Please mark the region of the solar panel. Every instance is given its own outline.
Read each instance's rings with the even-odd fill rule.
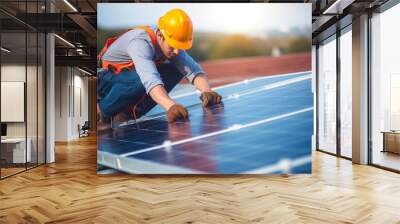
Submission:
[[[174,100],[188,107],[190,117],[189,121],[180,121],[170,124],[166,121],[165,112],[157,108],[152,111],[143,119],[134,123],[125,125],[108,132],[99,133],[98,137],[99,141],[98,164],[130,173],[153,173],[157,174],[206,173],[228,174],[245,173],[311,173],[311,137],[313,130],[313,96],[311,90],[311,77],[310,72],[293,74],[269,77],[263,77],[227,85],[216,89],[223,97],[223,104],[216,105],[209,108],[202,108],[197,94],[189,93],[180,93],[174,96]]]
[[[289,78],[295,78],[303,76],[310,73],[308,72],[298,72],[300,73],[295,73],[279,75],[271,76],[258,77],[253,79],[246,79],[240,82],[230,84],[214,88],[220,95],[225,96],[232,95],[236,93],[250,89],[256,89],[263,86],[283,81]],[[185,93],[181,93],[179,90],[177,94],[173,93],[175,92],[169,93],[175,101],[183,105],[192,105],[193,103],[198,101],[200,93],[195,91]],[[160,106],[156,106],[153,110],[149,111],[146,117],[150,117],[164,113],[164,109]]]

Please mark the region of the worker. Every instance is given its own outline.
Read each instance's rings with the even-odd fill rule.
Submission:
[[[157,27],[153,26],[139,26],[129,30],[119,36],[108,39],[98,58],[101,70],[98,74],[98,102],[97,106],[98,116],[98,129],[108,129],[113,121],[121,121],[132,118],[136,119],[145,114],[157,104],[165,109],[168,122],[174,122],[180,119],[187,119],[189,115],[187,109],[170,98],[168,94],[184,77],[201,92],[200,98],[204,107],[212,106],[221,102],[221,95],[211,90],[210,86],[200,65],[185,51],[192,47],[193,37],[193,28],[191,20],[187,14],[181,9],[172,9],[159,18]]]

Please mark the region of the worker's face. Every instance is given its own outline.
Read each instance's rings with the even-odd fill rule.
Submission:
[[[167,41],[166,41],[161,33],[162,32],[157,32],[157,37],[160,48],[164,56],[168,59],[172,59],[179,55],[179,49],[174,48],[168,45]]]

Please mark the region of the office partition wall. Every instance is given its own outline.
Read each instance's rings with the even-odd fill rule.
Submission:
[[[26,42],[26,32],[12,32],[8,33],[2,32],[1,37],[2,54],[1,59],[1,97],[2,101],[1,106],[1,122],[6,124],[6,133],[2,133],[1,148],[1,177],[8,176],[25,170],[27,165],[31,160],[31,141],[27,139],[26,112],[26,86],[27,66],[26,61],[27,57]]]
[[[37,166],[41,164],[45,163],[45,88],[45,34],[23,22],[28,13],[38,13],[44,11],[44,1],[2,1],[0,4],[1,9],[0,14],[2,21],[9,21],[6,23],[1,23],[0,32],[0,38],[1,54],[0,59],[1,103],[0,107],[1,115],[0,121],[5,130],[2,136],[0,147],[0,179],[4,178]],[[16,15],[6,12],[10,7],[17,11]]]

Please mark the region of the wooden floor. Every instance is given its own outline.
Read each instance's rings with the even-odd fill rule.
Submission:
[[[393,153],[389,152],[383,152],[376,150],[375,149],[373,156],[373,160],[374,164],[376,164],[387,167],[397,170],[400,170],[400,155],[398,154]]]
[[[56,163],[40,167],[0,181],[0,223],[174,223],[374,223],[400,223],[400,175],[368,166],[351,165],[351,162],[318,152],[313,153],[313,175],[273,176],[133,176],[124,175],[102,176],[96,174],[96,139],[93,137],[67,144],[57,144]]]
[[[17,167],[19,168],[12,168],[6,167],[8,168],[1,168],[1,176],[2,178],[5,177],[21,172],[25,171],[26,169],[25,167],[21,168]]]

